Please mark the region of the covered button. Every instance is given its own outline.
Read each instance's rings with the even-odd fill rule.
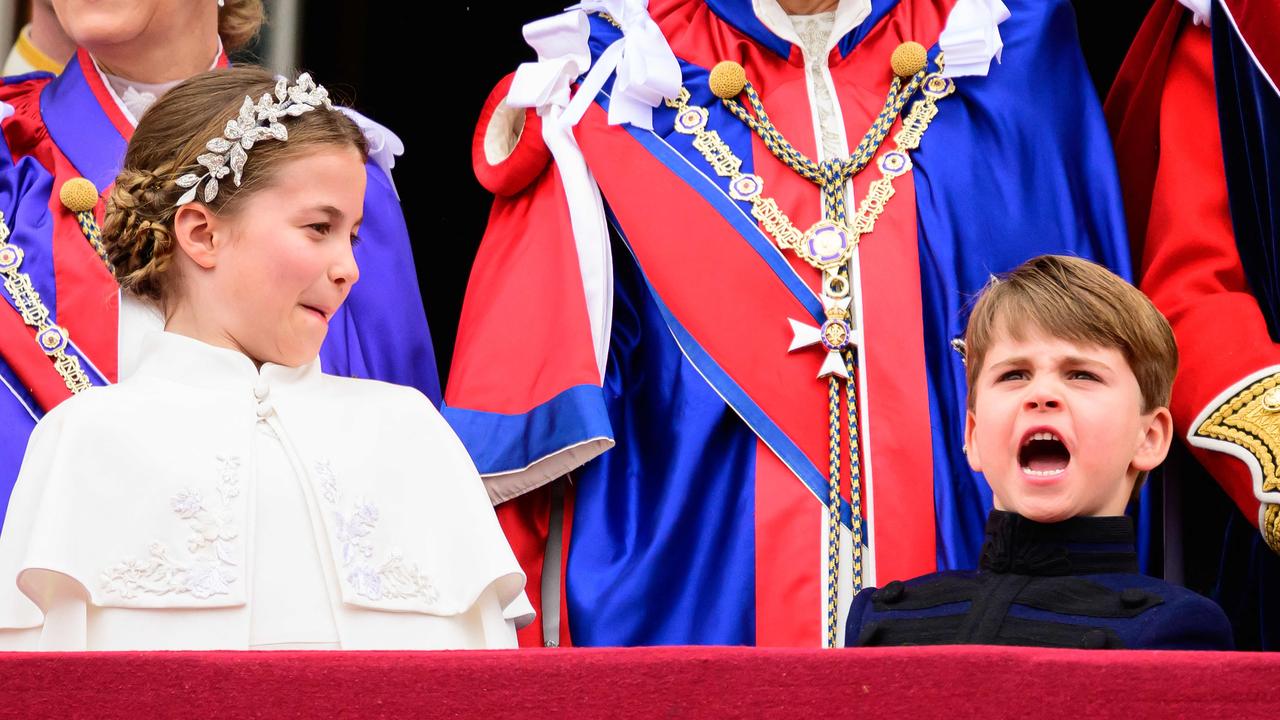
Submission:
[[[1120,592],[1120,601],[1125,608],[1132,609],[1141,607],[1147,603],[1149,597],[1147,593],[1136,588],[1127,588]]]
[[[905,593],[905,586],[903,582],[895,580],[887,584],[872,595],[874,601],[890,604],[896,603],[901,601]]]

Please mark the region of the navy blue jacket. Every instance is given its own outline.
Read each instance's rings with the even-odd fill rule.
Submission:
[[[1218,605],[1191,591],[1138,573],[1132,523],[1128,517],[1080,517],[1057,523],[1037,523],[1016,514],[992,510],[988,519],[979,570],[942,572],[862,590],[853,602],[846,625],[846,646],[973,644],[1089,648],[1228,650],[1233,648],[1231,626]]]

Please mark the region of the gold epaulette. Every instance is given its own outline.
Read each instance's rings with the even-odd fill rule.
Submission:
[[[1194,431],[1194,436],[1228,442],[1244,449],[1255,458],[1261,471],[1261,492],[1280,492],[1280,473],[1277,468],[1280,461],[1280,373],[1275,373],[1252,384],[1223,403],[1215,410]],[[1280,505],[1263,502],[1264,512],[1260,524],[1260,532],[1273,551],[1280,553]]]
[[[1263,503],[1265,510],[1263,520],[1260,526],[1260,530],[1264,538],[1273,551],[1280,553],[1280,505],[1268,503]]]

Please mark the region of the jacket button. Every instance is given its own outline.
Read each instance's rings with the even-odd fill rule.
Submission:
[[[260,418],[266,418],[272,414],[274,410],[273,404],[268,400],[262,400],[258,402],[256,409],[257,416]]]
[[[1108,640],[1107,635],[1103,630],[1097,629],[1092,629],[1083,634],[1080,641],[1080,648],[1085,649],[1103,649],[1107,647]]]
[[[901,601],[905,593],[905,585],[900,581],[895,580],[890,582],[873,594],[872,599],[875,601],[891,604]]]
[[[1126,588],[1120,594],[1120,601],[1125,608],[1132,609],[1138,608],[1144,605],[1148,599],[1148,594],[1136,588]]]

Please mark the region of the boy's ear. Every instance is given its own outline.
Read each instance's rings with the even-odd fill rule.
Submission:
[[[219,245],[213,229],[218,223],[218,217],[207,207],[201,203],[191,202],[178,208],[174,216],[174,239],[181,252],[185,253],[198,266],[205,269],[212,269],[216,264]]]
[[[1173,432],[1173,425],[1170,411],[1164,407],[1159,407],[1151,413],[1143,435],[1131,463],[1131,469],[1141,472],[1151,471],[1165,459],[1171,444]]]
[[[976,446],[974,434],[976,421],[974,412],[970,410],[966,412],[965,433],[965,442],[964,449],[970,468],[975,472],[982,472],[980,457]]]

